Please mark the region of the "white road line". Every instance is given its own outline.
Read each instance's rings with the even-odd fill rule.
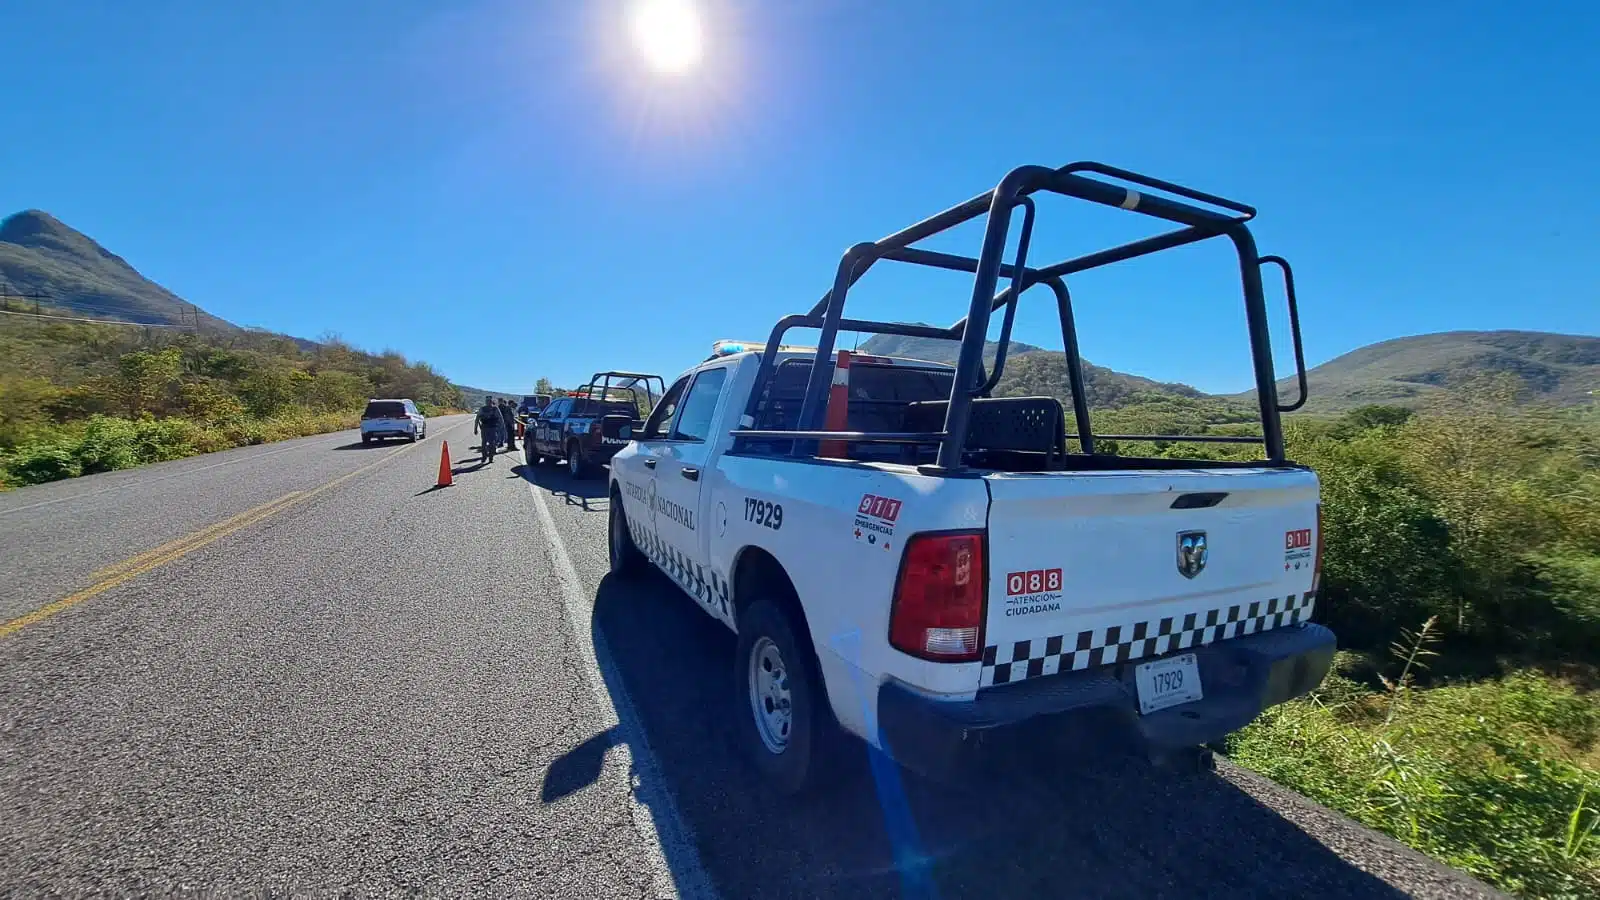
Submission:
[[[593,608],[584,585],[573,564],[540,489],[532,484],[527,484],[541,527],[548,536],[552,566],[584,668],[603,712],[619,732],[618,749],[629,756],[636,783],[628,801],[634,825],[650,854],[653,896],[716,899],[717,895],[703,867],[695,843],[673,800],[622,679],[613,662],[603,635],[591,625]],[[592,642],[583,639],[585,634],[593,634]]]

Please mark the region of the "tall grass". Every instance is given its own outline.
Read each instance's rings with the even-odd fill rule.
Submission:
[[[1600,837],[1596,836],[1600,790],[1600,707],[1580,689],[1551,676],[1523,670],[1497,679],[1421,688],[1401,677],[1375,689],[1347,677],[1352,657],[1341,653],[1342,667],[1313,696],[1275,708],[1228,740],[1228,754],[1237,761],[1306,796],[1516,895],[1544,898],[1600,897]]]

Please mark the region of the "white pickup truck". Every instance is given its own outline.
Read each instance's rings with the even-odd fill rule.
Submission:
[[[678,378],[610,466],[610,546],[613,571],[629,576],[652,562],[738,637],[735,682],[748,717],[739,730],[751,758],[779,790],[798,791],[816,779],[844,730],[923,772],[961,764],[982,733],[1051,717],[1068,727],[1084,709],[1110,710],[1157,753],[1208,762],[1198,746],[1239,729],[1267,707],[1312,690],[1332,664],[1334,635],[1310,620],[1320,569],[1319,491],[1314,473],[1284,458],[1279,411],[1274,380],[1260,275],[1263,261],[1283,266],[1303,395],[1297,316],[1287,263],[1258,256],[1245,224],[1255,211],[1236,203],[1096,163],[1053,169],[1026,167],[1009,174],[996,189],[877,243],[856,245],[841,262],[834,287],[810,313],[783,319],[763,345],[718,344],[710,358]],[[1216,235],[1230,238],[1240,257],[1263,429],[1260,438],[1194,437],[1260,443],[1264,457],[1248,462],[1125,457],[1095,452],[1065,274]],[[846,319],[844,294],[867,266],[883,258],[976,273],[969,313],[949,328]],[[1133,210],[1183,225],[1165,235],[1047,267],[1027,266],[1034,194],[1040,190]],[[1037,283],[1051,287],[1061,316],[1076,433],[1069,436],[1063,404],[1050,397],[994,397],[1019,296]],[[956,365],[834,351],[839,330],[959,340]],[[916,241],[986,213],[989,226],[980,256],[968,258],[914,248]],[[998,350],[985,365],[984,342],[990,313],[1005,308]],[[797,326],[821,331],[815,348],[785,347],[783,335]],[[1002,260],[1016,207],[1026,213],[1014,261]],[[1117,185],[1110,178],[1222,208],[1223,212]]]

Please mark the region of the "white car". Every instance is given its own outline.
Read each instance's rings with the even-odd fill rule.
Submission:
[[[362,414],[360,428],[363,445],[390,438],[404,438],[413,442],[426,437],[426,419],[411,399],[371,399]]]
[[[1257,256],[1241,205],[1092,163],[1056,170],[1028,166],[1010,173],[997,189],[877,244],[856,245],[841,263],[833,291],[809,313],[782,319],[766,343],[719,342],[710,358],[678,378],[610,465],[611,569],[622,575],[652,563],[738,637],[733,677],[742,709],[736,735],[756,767],[781,792],[818,783],[835,733],[846,731],[923,772],[950,771],[989,733],[1050,719],[1064,728],[1086,727],[1081,711],[1110,711],[1166,766],[1209,767],[1207,744],[1248,724],[1266,708],[1312,691],[1331,668],[1335,635],[1311,620],[1321,568],[1320,500],[1317,475],[1286,458],[1279,413],[1299,406],[1278,403],[1259,270],[1282,259]],[[1227,234],[1241,261],[1263,434],[1159,436],[1162,441],[1256,442],[1262,451],[1253,459],[1138,457],[1098,449],[1085,398],[1085,380],[1065,280],[1057,275],[1174,246],[1175,238],[1139,242],[1040,269],[1003,261],[1009,212],[1027,206],[1019,255],[1028,247],[1033,191],[1058,193],[1187,225],[1186,242]],[[967,316],[948,328],[843,318],[844,290],[880,258],[978,273]],[[1061,315],[1071,414],[1053,396],[995,397],[1017,304],[995,282],[1021,272],[1020,287],[1047,286]],[[957,365],[834,350],[840,329],[960,342]],[[909,244],[995,209],[979,259],[921,250]],[[1073,174],[1086,169],[1226,208],[1221,213]],[[989,314],[1006,308],[998,352],[984,364]],[[815,349],[782,345],[791,327],[821,330]],[[1287,291],[1296,348],[1300,346],[1292,280]]]

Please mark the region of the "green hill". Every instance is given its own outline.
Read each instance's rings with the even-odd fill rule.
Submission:
[[[1333,413],[1368,404],[1416,406],[1490,376],[1513,376],[1521,383],[1523,403],[1564,406],[1590,402],[1600,388],[1600,337],[1506,330],[1487,332],[1449,332],[1403,337],[1366,346],[1315,367],[1308,372],[1310,390],[1309,413]],[[1232,395],[1208,395],[1184,384],[1163,383],[1084,362],[1091,408],[1108,409],[1160,400],[1214,401],[1228,406],[1253,405],[1254,390]],[[997,395],[1046,394],[1066,398],[1065,354],[1014,341]],[[877,335],[860,344],[862,352],[954,363],[960,345],[956,341]],[[1279,380],[1280,397],[1294,397],[1297,390],[1293,377]],[[986,344],[986,361],[993,362],[995,342]]]
[[[1313,412],[1335,412],[1366,404],[1418,406],[1454,387],[1462,387],[1486,376],[1511,375],[1523,384],[1525,403],[1568,405],[1591,402],[1600,385],[1600,337],[1508,330],[1483,332],[1459,331],[1409,336],[1367,345],[1308,370],[1310,397],[1307,409]],[[1280,397],[1294,397],[1293,379],[1284,379],[1279,386]],[[1233,397],[1242,401],[1253,401],[1253,390]]]
[[[1066,357],[1063,352],[1047,350],[1014,340],[1009,351],[1005,371],[995,393],[1001,396],[1049,395],[1067,399]],[[1084,372],[1090,406],[1094,408],[1114,408],[1158,397],[1200,399],[1207,395],[1187,385],[1164,383],[1094,365],[1085,359]],[[959,352],[959,342],[951,340],[883,335],[875,335],[860,344],[860,352],[954,364]],[[990,341],[985,346],[985,364],[993,364],[997,343]]]

